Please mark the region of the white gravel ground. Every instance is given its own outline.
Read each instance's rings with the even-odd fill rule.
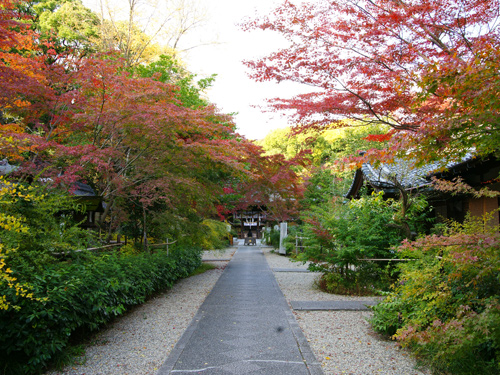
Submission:
[[[216,261],[212,263],[219,268],[177,282],[172,289],[135,308],[124,316],[118,319],[107,328],[99,332],[85,349],[85,355],[76,359],[82,363],[68,366],[62,371],[53,371],[45,375],[154,375],[182,335],[206,297],[209,293],[222,273],[227,262]],[[230,258],[234,253],[235,249],[230,249],[226,251],[206,252],[203,257],[207,259]]]
[[[91,344],[86,347],[84,356],[77,359],[82,363],[69,366],[62,371],[53,371],[45,375],[154,375],[190,323],[193,317],[220,276],[227,261],[214,261],[219,268],[178,282],[171,290],[154,298],[129,312],[96,335]],[[394,375],[413,374],[421,375],[426,373],[414,369],[414,363],[406,353],[398,349],[395,343],[382,339],[372,331],[366,319],[372,313],[364,312],[295,311],[294,315],[310,344],[326,375],[347,374],[359,375],[378,374]],[[274,272],[276,278],[288,302],[294,300],[309,301],[362,299],[362,298],[333,295],[319,291],[313,283],[319,274],[299,272]],[[270,252],[270,248],[262,247],[270,268],[307,268],[307,266],[294,262],[290,262],[287,258]],[[233,255],[234,249],[224,251],[208,252],[203,255],[205,259],[227,259]]]
[[[414,361],[409,356],[407,352],[398,349],[396,343],[383,339],[372,330],[366,319],[371,316],[371,312],[341,311],[293,311],[295,316],[325,374],[330,375],[344,374],[361,375],[375,374],[394,375],[422,375],[428,372],[416,370]],[[293,301],[357,300],[370,300],[374,297],[353,297],[328,294],[316,289],[315,282],[320,276],[316,273],[290,272],[273,272],[288,302]],[[291,262],[288,258],[271,252],[271,248],[262,247],[263,251],[271,268],[302,268],[307,269],[307,265],[296,262]]]

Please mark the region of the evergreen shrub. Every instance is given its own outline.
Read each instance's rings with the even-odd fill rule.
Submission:
[[[16,290],[0,284],[0,295],[6,295],[15,307],[0,311],[0,373],[5,375],[38,373],[64,352],[68,345],[71,337],[77,333],[93,331],[126,311],[128,307],[142,303],[154,293],[171,287],[176,280],[186,277],[201,264],[201,251],[193,248],[187,249],[176,248],[168,257],[165,251],[160,251],[150,254],[132,254],[110,253],[98,255],[87,254],[64,262],[50,264],[35,274],[29,276],[17,275],[19,281],[30,285],[30,290],[36,299],[29,299],[16,295]]]
[[[264,233],[264,241],[266,245],[271,246],[275,249],[279,249],[280,237],[280,231],[273,228],[269,231],[270,232],[266,231]]]

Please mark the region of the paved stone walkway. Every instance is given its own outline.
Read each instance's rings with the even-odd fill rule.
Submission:
[[[179,374],[202,374],[206,375],[219,374],[305,375],[319,375],[323,373],[293,315],[259,246],[239,246],[237,251],[193,320],[159,371],[156,375]]]
[[[378,303],[380,301],[374,300],[370,301],[290,301],[291,305],[294,310],[317,311],[367,311],[369,310],[368,306],[372,306]]]

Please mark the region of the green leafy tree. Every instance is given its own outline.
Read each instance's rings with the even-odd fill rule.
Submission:
[[[176,84],[179,88],[179,96],[184,106],[190,108],[196,109],[200,107],[205,107],[211,104],[202,94],[211,87],[216,77],[215,75],[205,78],[200,79],[196,81],[196,76],[188,71],[183,67],[181,62],[174,56],[164,54],[159,56],[158,60],[146,65],[138,65],[131,70],[140,77],[152,78],[160,82]]]
[[[9,254],[11,255],[17,251],[17,248],[12,247],[0,241],[0,288],[5,288],[14,289],[16,294],[24,298],[33,298],[29,290],[29,286],[18,282],[16,277],[12,275],[13,271],[7,261]],[[28,233],[29,227],[24,222],[24,218],[17,213],[7,212],[0,212],[0,231],[2,238],[15,237]],[[0,205],[9,207],[13,201],[12,197],[31,200],[30,195],[26,190],[15,185],[8,181],[2,176],[0,176]],[[7,310],[10,308],[18,309],[18,305],[13,305],[11,300],[4,294],[0,294],[0,310]]]
[[[99,37],[100,21],[97,15],[88,8],[84,6],[81,0],[46,0],[34,2],[32,7],[36,15],[35,21],[35,25],[42,37],[53,39],[60,48],[70,48],[75,51],[95,51],[97,40]]]
[[[384,200],[383,194],[379,193],[372,196],[366,196],[345,203],[341,199],[337,199],[323,208],[318,207],[314,212],[304,218],[307,224],[305,227],[306,237],[310,238],[310,247],[305,256],[314,260],[319,264],[325,264],[326,269],[339,266],[346,275],[350,272],[350,265],[359,265],[359,259],[366,258],[391,258],[394,254],[390,248],[402,239],[402,235],[397,229],[390,226],[393,221],[393,217],[397,209],[397,202]]]
[[[302,232],[304,250],[298,258],[303,261],[311,261],[314,268],[324,272],[323,278],[326,283],[326,289],[332,292],[359,293],[374,293],[376,288],[388,288],[390,279],[385,279],[385,284],[379,282],[382,275],[388,276],[383,267],[389,264],[393,270],[395,265],[389,261],[400,256],[392,249],[405,238],[406,232],[399,222],[398,214],[401,210],[401,202],[390,199],[384,199],[382,192],[348,201],[342,198],[336,197],[327,202],[312,208],[301,216],[303,221]],[[407,213],[406,222],[411,230],[417,230],[427,207],[426,201],[421,197],[416,197],[411,210]],[[369,261],[373,259],[385,260],[380,263]]]
[[[81,206],[67,194],[44,185],[36,184],[29,185],[9,182],[5,180],[6,188],[3,188],[0,204],[3,217],[8,217],[12,224],[3,226],[2,235],[2,244],[13,251],[9,253],[8,264],[18,271],[30,273],[35,272],[46,264],[54,262],[56,258],[64,253],[86,248],[90,238],[88,232],[79,228],[74,221],[72,212],[84,210]],[[19,227],[13,224],[19,222]]]
[[[347,160],[352,154],[357,154],[368,149],[381,148],[385,147],[386,143],[371,140],[367,137],[379,134],[383,134],[388,130],[384,127],[351,126],[331,129],[321,131],[312,147],[311,153],[314,157],[315,162],[308,170],[305,186],[306,186],[304,206],[308,208],[320,205],[330,200],[334,197],[344,197],[348,191],[352,183],[355,173],[354,169],[360,166],[354,164],[350,164]]]
[[[255,142],[265,150],[266,155],[271,155],[280,154],[284,155],[286,159],[292,159],[301,154],[309,154],[308,158],[310,159],[312,164],[318,166],[328,161],[331,150],[330,142],[325,137],[329,131],[315,129],[311,128],[305,131],[298,132],[294,127],[278,129],[271,132],[262,140]]]

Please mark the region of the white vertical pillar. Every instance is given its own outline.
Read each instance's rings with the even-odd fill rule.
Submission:
[[[284,244],[284,240],[287,236],[287,222],[283,222],[281,223],[280,224],[280,235],[279,254],[281,254],[286,255],[286,249]]]

